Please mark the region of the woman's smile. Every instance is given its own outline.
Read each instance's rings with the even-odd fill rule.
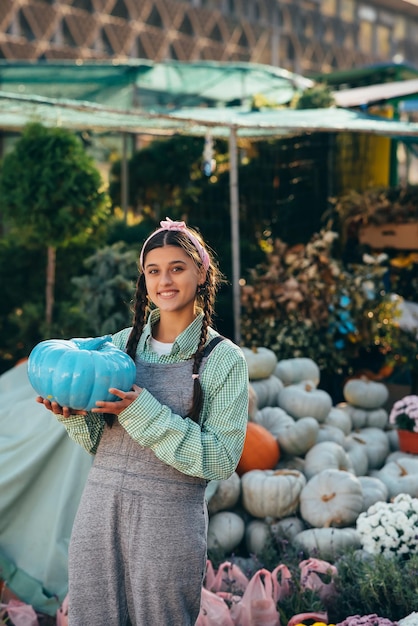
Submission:
[[[175,290],[162,290],[158,292],[159,296],[165,298],[171,298],[177,294],[179,292]]]

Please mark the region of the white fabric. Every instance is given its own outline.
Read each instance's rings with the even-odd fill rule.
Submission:
[[[153,351],[159,355],[167,355],[171,353],[171,348],[172,350],[173,343],[165,343],[158,341],[152,337],[151,336],[150,344]]]
[[[27,378],[27,363],[23,362],[0,376],[0,579],[5,578],[9,588],[24,601],[32,605],[38,611],[53,615],[67,594],[67,551],[73,520],[93,458],[69,438],[65,429],[44,406],[36,402],[36,395]]]

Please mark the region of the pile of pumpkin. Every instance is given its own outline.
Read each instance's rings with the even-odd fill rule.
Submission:
[[[377,501],[387,501],[401,492],[418,497],[418,456],[399,452],[398,433],[388,422],[388,413],[384,407],[388,400],[388,389],[383,383],[361,378],[348,380],[343,387],[345,402],[334,406],[330,394],[318,388],[321,374],[316,363],[308,358],[296,358],[278,361],[274,352],[267,348],[244,349],[250,380],[249,419],[243,453],[236,472],[228,479],[209,483],[207,490],[209,515],[208,549],[230,554],[243,544],[249,555],[260,555],[272,533],[287,537],[308,554],[318,554],[331,559],[350,547],[361,548],[360,540],[355,527],[358,515]]]

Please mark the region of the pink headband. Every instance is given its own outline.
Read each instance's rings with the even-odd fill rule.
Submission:
[[[143,267],[143,252],[148,242],[157,234],[163,231],[178,231],[184,233],[194,245],[198,252],[204,268],[206,271],[210,264],[210,259],[206,250],[198,240],[189,230],[184,221],[173,221],[167,217],[165,222],[164,220],[159,223],[161,227],[149,236],[146,240],[142,248],[140,255],[140,266]]]

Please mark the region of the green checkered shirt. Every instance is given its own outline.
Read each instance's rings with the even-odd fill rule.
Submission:
[[[161,404],[145,388],[133,403],[119,414],[119,422],[131,437],[141,445],[151,448],[158,458],[181,472],[209,480],[228,478],[237,466],[243,447],[248,417],[248,371],[246,361],[240,348],[227,339],[218,344],[209,357],[201,375],[200,380],[204,394],[204,402],[201,415],[201,425],[173,413],[169,407]],[[159,320],[159,311],[154,309],[145,327],[138,345],[137,353],[145,362],[174,363],[191,358],[198,345],[203,315],[201,314],[177,337],[170,354],[159,356],[150,349],[151,328]],[[58,417],[59,421],[64,424],[70,437],[90,453],[95,454],[105,426],[103,415],[89,412],[86,416],[73,415],[69,418]],[[117,347],[124,349],[131,329],[127,328],[113,335],[112,340]],[[217,334],[213,329],[209,329],[208,343]]]

